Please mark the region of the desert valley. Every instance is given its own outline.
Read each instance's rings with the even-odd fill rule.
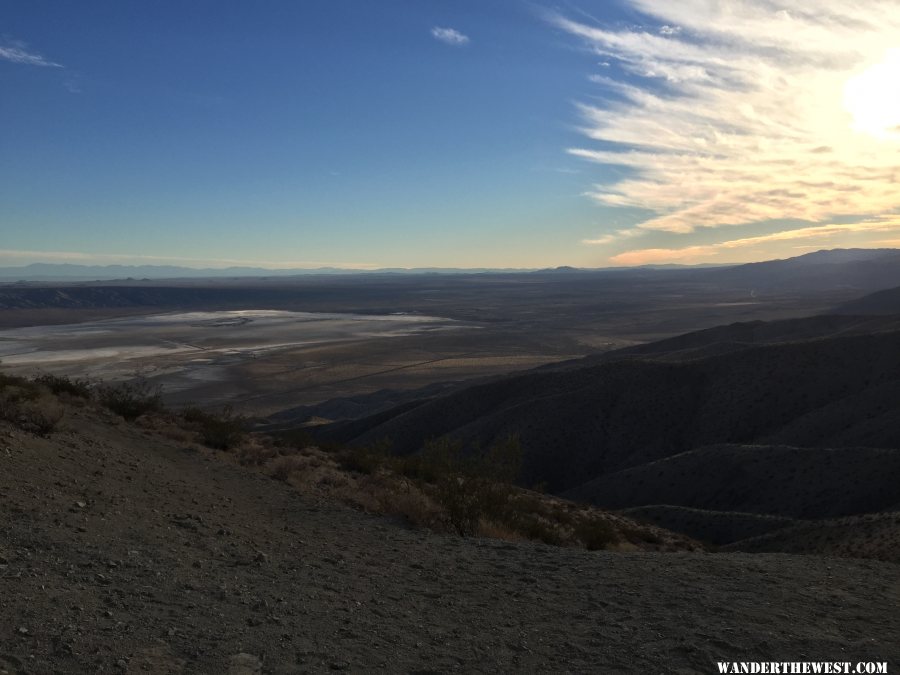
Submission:
[[[0,675],[386,673],[859,675],[895,673],[900,666],[900,9],[899,0],[428,0],[191,0],[0,1]]]
[[[900,292],[900,253],[835,250],[753,265],[700,269],[309,278],[271,281],[21,282],[0,286],[4,390],[3,666],[10,672],[26,672],[35,658],[59,673],[79,669],[168,672],[292,672],[296,669],[511,670],[633,671],[706,672],[716,660],[787,659],[814,649],[828,659],[894,660],[900,550],[900,406]],[[511,473],[493,473],[507,446],[515,448]],[[697,578],[703,578],[704,600],[690,596]]]

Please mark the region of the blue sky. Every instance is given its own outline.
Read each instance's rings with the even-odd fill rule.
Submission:
[[[724,2],[712,17],[703,1],[630,0],[543,4],[511,0],[395,1],[307,0],[300,2],[1,0],[0,10],[0,262],[178,263],[191,265],[527,267],[750,260],[842,245],[891,245],[896,239],[896,157],[900,104],[876,93],[900,75],[890,50],[900,46],[898,10],[876,0],[864,12],[825,0],[817,17],[801,13],[801,2]],[[801,107],[804,95],[822,105]]]

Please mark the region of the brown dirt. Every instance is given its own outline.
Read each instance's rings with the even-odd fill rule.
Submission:
[[[132,672],[277,673],[337,670],[403,672],[715,672],[715,660],[874,660],[900,663],[898,567],[890,563],[775,554],[596,553],[531,544],[435,535],[300,493],[289,485],[220,461],[147,430],[84,410],[69,410],[63,430],[44,440],[0,422],[0,672],[57,673]]]

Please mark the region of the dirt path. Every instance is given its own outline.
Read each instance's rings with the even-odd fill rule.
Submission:
[[[66,419],[68,429],[46,440],[0,425],[0,672],[54,673],[123,672],[279,673],[333,670],[403,672],[715,672],[715,660],[877,660],[900,666],[900,577],[897,566],[888,563],[780,555],[591,553],[543,546],[445,537],[405,529],[401,524],[302,496],[288,486],[209,458],[120,423],[115,426],[83,411]]]

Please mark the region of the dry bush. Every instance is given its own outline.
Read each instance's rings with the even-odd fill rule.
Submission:
[[[592,518],[584,518],[578,522],[575,528],[574,535],[583,546],[589,550],[604,550],[612,547],[619,543],[620,537],[616,528],[607,520],[601,517],[596,517]]]
[[[309,463],[302,457],[295,455],[279,457],[272,462],[269,474],[275,479],[282,481],[287,481],[293,474],[301,472],[309,468]]]
[[[19,402],[15,405],[14,417],[13,421],[22,429],[43,436],[49,435],[55,430],[64,417],[64,408],[55,397],[48,394],[33,400],[27,400]]]
[[[93,385],[89,380],[83,379],[75,379],[65,376],[50,374],[44,374],[35,378],[34,382],[45,387],[55,395],[67,395],[73,398],[84,399],[90,399],[92,395]]]
[[[315,483],[318,488],[325,488],[327,492],[331,492],[336,488],[343,488],[351,484],[352,480],[346,473],[335,467],[326,465],[318,467],[317,475]]]
[[[182,444],[186,444],[194,440],[195,436],[194,433],[181,427],[174,425],[164,425],[157,429],[162,436]]]
[[[239,463],[246,466],[262,466],[279,456],[278,449],[258,438],[251,438],[240,445],[237,454]]]
[[[353,472],[370,475],[375,473],[381,468],[389,464],[390,458],[367,447],[354,447],[342,451],[338,455],[338,459],[342,467],[347,470]]]
[[[412,525],[439,531],[443,530],[444,515],[440,507],[419,488],[408,483],[396,481],[386,484],[377,496],[378,509],[383,513],[402,517]]]
[[[98,400],[104,407],[128,421],[133,421],[142,415],[153,412],[160,412],[164,410],[160,388],[143,378],[138,377],[133,380],[115,384],[107,384],[101,385],[96,389]]]
[[[476,534],[481,537],[506,541],[515,542],[526,541],[525,537],[519,532],[504,525],[488,520],[482,519],[479,523]]]
[[[225,406],[219,413],[207,412],[195,407],[186,408],[182,412],[183,419],[199,432],[203,444],[210,448],[222,450],[230,450],[238,446],[246,439],[248,422],[247,418],[235,412],[231,406]]]
[[[21,429],[41,435],[48,435],[57,427],[64,415],[64,409],[57,399],[43,387],[24,378],[0,374],[0,418],[15,424]]]

